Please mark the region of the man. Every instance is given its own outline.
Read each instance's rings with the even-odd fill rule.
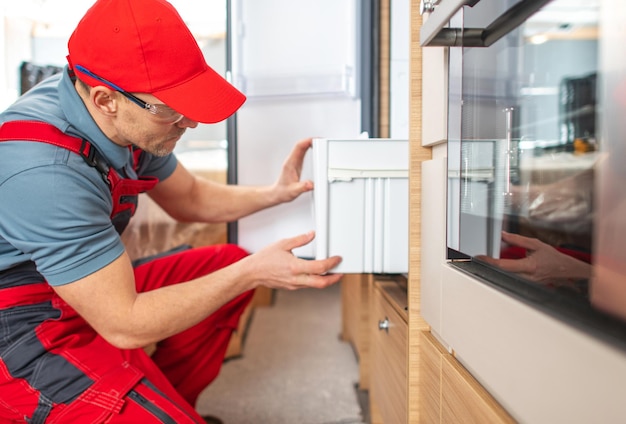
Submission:
[[[243,104],[245,97],[207,66],[196,42],[173,7],[164,0],[97,0],[80,22],[68,42],[68,66],[24,95],[0,116],[0,343],[0,422],[101,423],[204,422],[194,409],[197,396],[217,374],[231,333],[257,285],[281,289],[322,288],[337,282],[341,276],[329,273],[340,261],[339,256],[313,262],[294,257],[290,250],[313,241],[313,232],[279,241],[251,255],[234,245],[213,246],[181,252],[132,267],[119,236],[133,213],[137,194],[144,190],[171,216],[181,221],[216,222],[232,221],[265,208],[290,201],[313,188],[311,181],[300,181],[301,164],[312,140],[299,141],[285,162],[278,181],[270,187],[222,186],[193,176],[170,154],[186,129],[227,119]],[[149,358],[142,347],[157,342],[157,351]]]

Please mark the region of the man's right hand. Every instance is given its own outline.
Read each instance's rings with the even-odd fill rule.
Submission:
[[[292,250],[310,243],[315,237],[314,231],[291,238],[284,239],[270,245],[240,261],[240,265],[246,267],[246,271],[255,281],[255,287],[260,285],[272,288],[293,290],[307,287],[322,288],[332,285],[341,279],[342,274],[334,274],[328,273],[341,262],[341,257],[335,256],[320,260],[308,260],[299,258],[293,255]]]

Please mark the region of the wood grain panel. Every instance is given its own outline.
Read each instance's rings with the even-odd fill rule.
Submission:
[[[341,280],[341,287],[342,313],[342,333],[341,335],[343,340],[352,344],[354,349],[356,350],[355,342],[358,325],[358,315],[360,300],[359,283],[360,285],[361,274],[345,274]]]
[[[455,423],[480,424],[491,423],[495,424],[514,423],[516,422],[471,375],[452,355],[444,355],[442,363],[442,385],[441,418],[443,423]]]
[[[408,341],[408,374],[407,378],[408,392],[408,423],[420,423],[419,399],[420,373],[420,331],[428,330],[429,326],[420,315],[420,282],[421,244],[421,186],[422,182],[421,169],[421,162],[431,159],[431,148],[422,146],[422,50],[419,43],[420,31],[422,24],[422,18],[419,12],[419,1],[410,1],[411,27],[411,43],[409,96],[409,134],[410,164],[409,189],[410,193],[409,202],[409,244],[408,321],[409,326]]]
[[[370,324],[370,289],[369,284],[370,274],[345,274],[341,281],[342,303],[342,339],[351,344],[358,358],[359,364],[359,389],[364,390],[369,389],[370,371]]]
[[[420,333],[421,338],[420,343],[421,362],[420,365],[420,391],[419,395],[420,423],[425,424],[439,424],[441,417],[441,395],[442,391],[441,384],[442,357],[445,352],[440,345],[434,338],[430,332],[424,331]]]
[[[420,344],[421,356],[420,381],[420,423],[427,424],[450,423],[479,424],[507,424],[516,422],[501,406],[459,362],[453,355],[449,354],[430,332],[422,332]]]
[[[389,424],[399,424],[407,422],[407,385],[407,337],[408,329],[406,319],[406,314],[402,315],[397,311],[404,309],[402,305],[393,305],[389,302],[390,296],[382,293],[387,290],[393,290],[397,287],[397,283],[389,281],[376,281],[373,295],[372,310],[372,331],[371,336],[372,346],[370,395],[377,406],[384,423]],[[388,330],[382,330],[378,328],[378,322],[387,319],[389,324]],[[406,304],[406,300],[402,303]]]
[[[390,136],[390,73],[391,52],[390,19],[390,0],[380,0],[380,23],[379,46],[379,71],[380,75],[379,84],[379,129],[378,137],[387,138]]]

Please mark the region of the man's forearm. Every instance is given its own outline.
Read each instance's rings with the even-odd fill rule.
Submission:
[[[194,280],[141,293],[136,293],[133,271],[127,255],[123,255],[101,270],[80,280],[63,286],[55,287],[55,291],[71,306],[101,335],[112,344],[118,347],[128,349],[142,347],[161,340],[178,333],[196,324],[233,298],[251,288],[253,281],[245,272],[244,266],[235,264]]]

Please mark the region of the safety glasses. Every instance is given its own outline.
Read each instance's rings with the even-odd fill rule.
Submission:
[[[113,83],[97,75],[80,65],[75,65],[75,68],[81,72],[91,77],[100,81],[120,93],[134,103],[144,109],[149,111],[154,117],[157,120],[162,123],[169,124],[173,124],[177,123],[183,119],[184,115],[181,114],[168,106],[164,104],[154,104],[146,102],[134,95],[130,93]]]

